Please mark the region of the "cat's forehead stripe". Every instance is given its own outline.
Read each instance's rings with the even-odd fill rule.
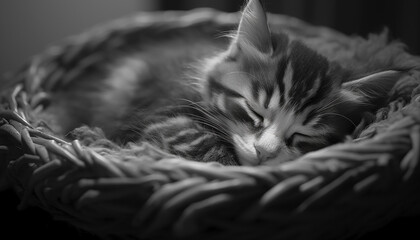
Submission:
[[[241,97],[243,96],[239,93],[225,86],[217,81],[216,81],[214,77],[209,77],[208,81],[209,83],[209,90],[213,91],[217,93],[221,93],[225,94],[229,96],[236,97]]]
[[[306,93],[306,95],[301,97],[299,105],[302,106],[311,98],[315,96],[316,94],[320,89],[321,81],[320,77],[317,77],[314,82],[314,84]]]
[[[270,101],[271,100],[273,95],[274,89],[278,89],[276,88],[278,87],[273,86],[269,87],[269,88],[265,90],[266,94],[266,97],[264,103],[262,104],[266,110],[268,108]]]
[[[323,98],[319,96],[323,96],[330,90],[331,80],[327,75],[328,69],[329,68],[328,61],[322,56],[307,47],[298,41],[293,41],[290,45],[290,54],[288,57],[288,64],[283,79],[285,86],[286,96],[288,97],[287,102],[287,107],[294,108],[298,111],[301,111],[308,106],[317,102]]]
[[[272,109],[279,107],[280,101],[280,92],[278,87],[275,87],[275,90],[274,90],[272,95],[270,99],[269,98],[269,102],[267,108]]]
[[[285,57],[282,57],[279,61],[278,65],[277,66],[276,74],[275,75],[276,79],[279,89],[280,100],[279,104],[282,105],[284,104],[285,100],[284,96],[285,90],[285,86],[283,78],[284,76],[287,62]]]
[[[294,70],[291,63],[288,63],[284,75],[283,80],[285,87],[285,101],[288,102],[293,94],[295,94],[290,90],[292,90],[294,74]]]
[[[253,123],[255,122],[254,120],[249,114],[243,105],[244,104],[241,104],[239,100],[229,100],[231,101],[226,101],[225,104],[227,113],[228,113],[235,118],[234,119],[238,120],[242,122],[249,122]]]

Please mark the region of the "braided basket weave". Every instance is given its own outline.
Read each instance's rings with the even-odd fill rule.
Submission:
[[[135,149],[124,149],[111,143],[106,151],[79,140],[68,140],[58,129],[47,125],[54,116],[42,115],[54,99],[51,94],[78,80],[89,68],[102,64],[107,55],[132,45],[142,45],[142,36],[159,36],[167,32],[212,34],[234,28],[239,16],[206,9],[187,12],[170,12],[142,14],[117,21],[79,35],[34,57],[12,80],[2,82],[0,113],[0,183],[2,189],[13,188],[21,200],[19,207],[39,207],[58,219],[98,236],[123,239],[348,239],[379,227],[398,217],[420,213],[420,166],[420,97],[418,89],[420,62],[418,58],[407,53],[400,57],[418,63],[419,68],[413,70],[396,84],[393,100],[388,107],[380,109],[372,121],[359,126],[353,138],[344,143],[307,154],[297,160],[272,167],[223,166],[216,163],[191,162],[168,154],[147,144],[142,145]],[[319,50],[331,58],[336,55],[353,56],[364,39],[345,36],[330,29],[312,26],[295,19],[279,15],[269,15],[271,28],[280,28],[317,46]]]

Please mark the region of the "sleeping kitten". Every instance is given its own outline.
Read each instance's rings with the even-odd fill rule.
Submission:
[[[363,112],[373,110],[386,100],[387,93],[398,78],[399,73],[395,71],[386,71],[375,73],[350,82],[344,70],[298,41],[290,39],[286,34],[271,32],[267,24],[266,15],[259,1],[250,0],[245,8],[237,33],[227,51],[221,54],[209,62],[205,73],[202,92],[206,106],[217,116],[215,120],[227,130],[232,139],[235,151],[241,164],[246,165],[275,164],[293,159],[309,151],[315,150],[338,142],[351,132],[361,119]]]
[[[330,62],[324,57],[298,40],[293,39],[283,33],[269,30],[266,14],[259,0],[250,0],[245,7],[236,33],[227,48],[215,56],[206,60],[202,67],[201,75],[193,88],[198,85],[198,94],[192,94],[185,107],[179,106],[177,110],[169,108],[148,116],[148,120],[142,121],[142,126],[136,125],[135,120],[124,126],[119,134],[143,136],[140,141],[148,141],[175,154],[199,161],[206,155],[206,161],[221,161],[232,165],[237,161],[242,165],[273,165],[292,160],[305,153],[342,141],[346,135],[350,134],[361,120],[364,112],[376,110],[386,103],[388,93],[400,75],[399,71],[389,70],[372,73],[356,79],[350,78],[351,72],[342,68],[336,63]]]

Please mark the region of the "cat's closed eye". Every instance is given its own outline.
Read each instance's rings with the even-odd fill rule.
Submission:
[[[287,146],[296,148],[303,152],[307,152],[315,150],[321,148],[325,146],[325,141],[322,140],[320,135],[317,137],[298,132],[294,132],[289,138],[287,138],[285,142]]]
[[[294,133],[289,136],[291,137],[286,138],[285,142],[287,146],[295,146],[302,142],[303,141],[314,137],[298,132],[294,132]]]

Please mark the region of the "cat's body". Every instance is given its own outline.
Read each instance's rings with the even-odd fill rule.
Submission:
[[[123,54],[113,55],[103,63],[88,69],[71,84],[53,94],[54,101],[45,112],[50,119],[56,119],[56,123],[48,123],[55,127],[54,131],[68,133],[82,124],[102,129],[107,137],[120,144],[145,141],[150,142],[164,150],[191,160],[205,162],[216,161],[225,165],[238,165],[230,144],[218,136],[209,125],[204,123],[196,104],[201,101],[201,96],[196,87],[196,78],[201,74],[199,70],[203,60],[214,56],[225,49],[229,39],[220,37],[220,32],[225,32],[232,29],[233,25],[220,29],[210,26],[203,27],[194,25],[169,29],[163,32],[158,28],[146,29],[147,34],[127,49],[120,50]],[[70,136],[80,134],[75,131]]]
[[[393,65],[388,63],[376,68],[368,66],[355,69],[348,68],[351,64],[332,61],[301,42],[285,34],[279,29],[269,29],[265,14],[259,2],[251,0],[246,4],[238,29],[230,42],[225,38],[215,38],[210,31],[198,38],[193,37],[183,42],[162,43],[152,49],[145,49],[141,55],[127,57],[112,66],[112,73],[119,74],[121,81],[115,81],[116,76],[110,76],[103,88],[97,88],[94,81],[87,98],[82,91],[76,94],[81,98],[90,99],[93,108],[96,103],[104,108],[95,109],[99,114],[82,122],[102,127],[113,140],[122,143],[148,141],[169,152],[195,161],[217,161],[229,165],[235,164],[250,165],[270,165],[294,159],[302,154],[340,141],[356,127],[365,111],[373,111],[386,103],[388,93],[401,73],[393,70]],[[161,52],[159,64],[154,63],[154,55]],[[74,112],[80,115],[80,106],[76,106]],[[181,52],[176,48],[182,45]]]
[[[292,39],[283,33],[269,31],[265,13],[258,1],[249,1],[244,11],[237,31],[228,47],[204,62],[197,74],[198,80],[186,87],[194,90],[184,98],[185,104],[176,101],[175,106],[188,106],[184,107],[169,108],[170,115],[166,114],[161,119],[144,123],[144,111],[138,111],[139,115],[134,114],[134,120],[124,126],[128,132],[118,135],[125,136],[131,131],[142,137],[141,140],[152,142],[161,147],[177,154],[195,158],[203,151],[200,146],[224,144],[231,145],[239,162],[246,165],[276,164],[293,159],[307,152],[339,142],[356,127],[365,112],[378,108],[380,102],[385,102],[387,93],[400,74],[395,71],[384,71],[357,81],[362,85],[355,87],[346,85],[350,80],[351,73],[308,47],[300,41]],[[378,80],[387,81],[381,89],[377,87]],[[153,119],[159,114],[152,114]],[[220,141],[215,140],[218,136]]]

